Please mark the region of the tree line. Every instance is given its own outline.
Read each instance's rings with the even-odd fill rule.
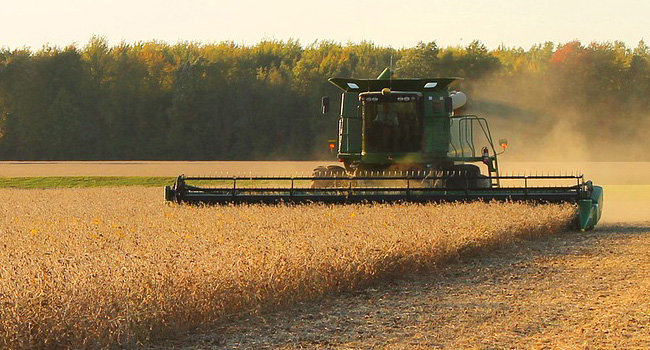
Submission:
[[[543,43],[529,49],[501,47],[490,51],[478,40],[465,46],[441,47],[434,42],[421,42],[414,47],[397,49],[378,46],[370,42],[342,44],[330,41],[321,41],[303,46],[297,41],[263,41],[250,47],[229,42],[206,44],[188,42],[171,45],[156,41],[110,46],[105,38],[94,37],[85,46],[45,47],[35,52],[28,49],[0,49],[0,160],[202,160],[303,159],[326,158],[329,154],[326,141],[337,136],[336,112],[322,117],[319,106],[321,96],[330,95],[335,102],[340,91],[326,81],[330,77],[373,78],[392,63],[396,77],[423,77],[456,76],[465,78],[456,86],[469,94],[468,112],[487,115],[508,132],[520,136],[522,149],[539,147],[552,126],[561,125],[582,140],[591,141],[598,159],[650,159],[630,140],[642,140],[650,124],[648,116],[650,85],[650,48],[641,42],[633,49],[620,42],[583,44],[576,41],[563,44]],[[621,144],[597,141],[619,139]]]

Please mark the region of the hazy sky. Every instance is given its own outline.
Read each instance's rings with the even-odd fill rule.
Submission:
[[[92,35],[105,36],[112,45],[123,41],[130,43],[155,39],[174,44],[179,41],[218,42],[229,40],[243,44],[254,44],[263,39],[298,39],[304,46],[316,40],[332,40],[343,43],[367,40],[381,46],[412,47],[419,41],[435,41],[441,46],[465,45],[475,39],[480,40],[490,48],[495,48],[502,43],[508,46],[520,46],[527,49],[534,44],[549,41],[562,43],[577,39],[583,42],[620,40],[635,48],[639,40],[650,38],[650,0],[562,0],[522,0],[518,1],[492,0],[423,1],[411,0],[388,1],[382,0],[343,0],[303,1],[283,0],[259,1],[235,0],[222,1],[210,0],[12,0],[2,0],[0,7],[0,47],[40,49],[44,44],[63,46],[74,43],[83,47]]]

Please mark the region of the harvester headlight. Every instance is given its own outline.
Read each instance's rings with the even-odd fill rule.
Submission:
[[[373,103],[374,102],[378,102],[379,100],[379,98],[375,97],[376,98],[372,98]]]
[[[399,101],[403,101],[406,99],[403,97],[398,97],[397,100]]]
[[[408,97],[404,97],[404,101],[408,102],[409,100],[410,102],[410,97],[406,96]]]

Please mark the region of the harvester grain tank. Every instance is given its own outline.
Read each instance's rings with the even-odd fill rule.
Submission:
[[[237,203],[317,202],[338,203],[408,201],[415,202],[482,200],[518,200],[542,202],[571,202],[577,205],[576,225],[582,230],[593,229],[602,214],[602,188],[584,180],[584,175],[516,175],[505,176],[499,173],[498,155],[505,151],[508,141],[499,139],[497,151],[486,119],[475,115],[465,115],[457,113],[467,100],[466,95],[449,87],[460,78],[438,78],[394,79],[390,70],[386,69],[375,79],[330,78],[329,81],[341,90],[341,109],[338,121],[338,140],[331,144],[341,165],[317,167],[311,176],[293,176],[271,177],[260,176],[200,177],[179,176],[174,185],[165,187],[165,199],[176,202]],[[322,113],[329,112],[329,97],[322,100]]]

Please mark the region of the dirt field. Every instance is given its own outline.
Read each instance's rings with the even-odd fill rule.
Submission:
[[[498,348],[571,349],[650,349],[650,280],[646,277],[650,269],[650,222],[639,225],[603,225],[596,231],[586,234],[568,233],[536,240],[522,240],[513,245],[450,265],[433,274],[401,279],[393,283],[325,300],[316,304],[305,304],[284,312],[235,322],[225,327],[206,330],[201,334],[162,344],[158,348],[191,349],[245,348],[249,349],[276,348],[299,349],[322,348],[361,349],[379,348],[400,349],[460,348],[491,349]]]
[[[334,161],[274,162],[226,161],[195,161],[191,162],[175,161],[112,161],[77,162],[14,162],[0,161],[0,177],[44,176],[176,176],[181,174],[194,175],[237,174],[276,174],[289,175],[295,173],[310,173],[317,166],[322,165],[339,164]],[[503,174],[517,173],[524,174],[541,174],[580,173],[585,174],[586,179],[593,180],[595,184],[612,185],[650,185],[650,162],[514,162],[500,161],[500,169]]]

